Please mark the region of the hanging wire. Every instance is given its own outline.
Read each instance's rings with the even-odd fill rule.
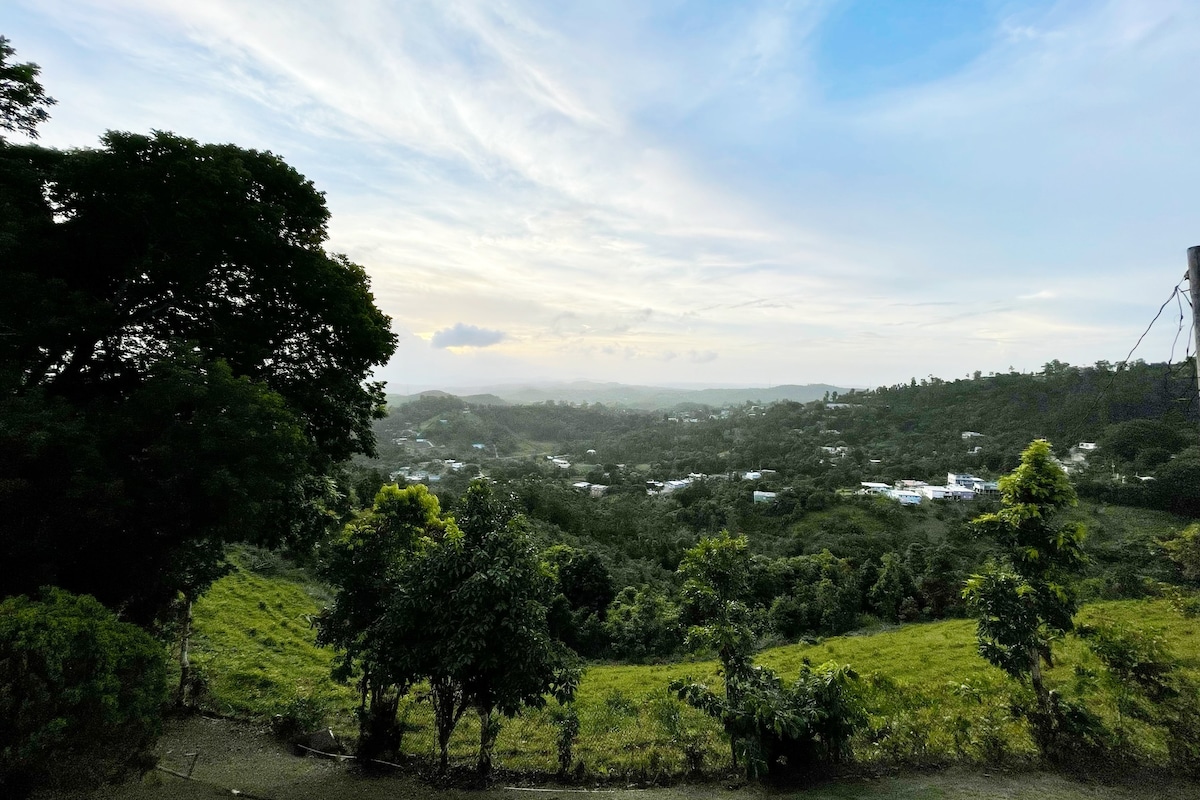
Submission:
[[[1171,300],[1176,299],[1181,292],[1185,277],[1171,289],[1171,293],[1163,303],[1124,359],[1117,363],[1109,380],[1102,390],[1097,394],[1089,408],[1081,417],[1075,428],[1067,439],[1068,442],[1074,442],[1081,431],[1102,400],[1107,396],[1118,376],[1127,366],[1133,355],[1162,315]]]
[[[1177,287],[1175,295],[1179,311],[1179,321],[1177,331],[1171,347],[1170,354],[1168,361],[1168,367],[1174,360],[1174,353],[1184,326],[1184,311],[1181,296],[1183,292],[1182,288]]]
[[[1186,361],[1176,364],[1174,357],[1177,346],[1184,329],[1185,317],[1183,298],[1186,294],[1181,287],[1176,290],[1175,297],[1179,314],[1176,333],[1171,346],[1170,355],[1163,371],[1161,393],[1163,398],[1171,398],[1173,394],[1173,383],[1181,377]],[[1186,398],[1180,397],[1173,398],[1177,401],[1188,402],[1189,408],[1184,411],[1190,410],[1190,403],[1196,399],[1192,394]],[[1185,348],[1185,359],[1186,353],[1190,349],[1190,345]],[[1191,339],[1191,333],[1189,333],[1189,343]]]

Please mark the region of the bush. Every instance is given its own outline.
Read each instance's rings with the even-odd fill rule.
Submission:
[[[272,717],[271,724],[272,732],[278,737],[285,740],[292,740],[302,735],[311,733],[326,726],[326,721],[332,709],[333,699],[328,694],[314,693],[297,693]]]
[[[804,662],[797,680],[789,687],[770,669],[752,665],[726,676],[726,695],[718,695],[702,684],[685,679],[673,681],[669,686],[682,700],[720,721],[731,741],[734,756],[750,778],[781,775],[806,776],[851,759],[851,740],[855,732],[867,723],[867,718],[858,689],[858,676],[847,666],[830,662],[815,668]]]
[[[6,723],[0,727],[0,796],[21,798],[36,789],[61,791],[111,782],[149,769],[154,763],[150,752],[161,729],[161,709],[166,697],[165,657],[161,645],[140,628],[120,621],[91,596],[79,596],[51,587],[37,601],[21,595],[0,602],[0,718]]]

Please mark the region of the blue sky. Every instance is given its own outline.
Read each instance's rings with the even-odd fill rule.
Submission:
[[[22,59],[41,63],[45,87],[58,101],[41,141],[61,147],[93,146],[104,129],[159,130],[276,151],[323,189],[332,212],[331,247],[365,266],[402,342],[383,375],[396,390],[540,379],[614,380],[628,383],[769,384],[820,382],[864,386],[1038,367],[1053,358],[1079,364],[1121,360],[1184,273],[1186,247],[1200,243],[1200,4],[1190,0],[945,0],[818,0],[790,2],[396,2],[392,0],[6,0],[0,24]],[[1174,302],[1136,355],[1155,362],[1168,359],[1180,316]]]

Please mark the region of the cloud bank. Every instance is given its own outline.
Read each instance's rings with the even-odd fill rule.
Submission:
[[[502,331],[486,329],[460,322],[449,328],[437,331],[431,337],[431,345],[436,348],[447,348],[462,347],[483,348],[498,344],[506,338],[506,334]]]

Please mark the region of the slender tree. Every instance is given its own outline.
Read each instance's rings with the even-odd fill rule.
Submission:
[[[995,559],[984,572],[970,576],[962,594],[976,617],[979,652],[986,660],[1032,688],[1036,706],[1029,716],[1044,752],[1053,748],[1057,726],[1056,699],[1044,684],[1042,666],[1052,666],[1052,643],[1072,629],[1077,603],[1071,580],[1083,560],[1084,527],[1077,523],[1056,523],[1054,514],[1077,503],[1075,492],[1062,468],[1054,461],[1048,441],[1036,440],[1023,451],[1020,464],[1012,473],[1000,479],[1001,509],[977,517],[972,524],[978,535],[988,538],[996,548]]]

